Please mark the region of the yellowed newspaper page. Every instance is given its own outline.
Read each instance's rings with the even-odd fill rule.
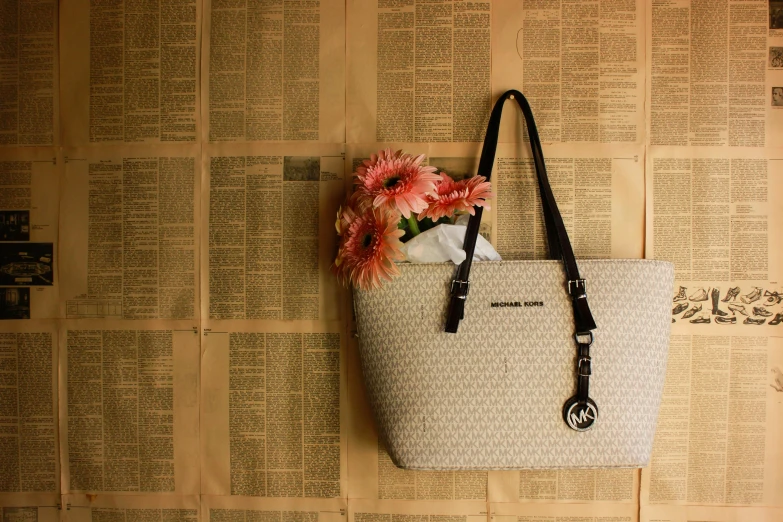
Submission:
[[[60,495],[20,494],[9,495],[0,494],[0,518],[5,522],[60,522],[62,514],[60,500]]]
[[[196,495],[179,495],[174,497],[170,496],[140,495],[127,496],[119,495],[97,495],[72,494],[63,496],[63,512],[61,520],[65,522],[129,522],[133,521],[142,522],[200,522],[200,498]]]
[[[658,505],[660,506],[641,506],[641,522],[775,522],[783,520],[783,508],[735,507],[678,506],[677,506]]]
[[[283,144],[228,144],[210,145],[204,155],[202,173],[202,265],[201,280],[205,295],[202,301],[202,319],[321,320],[338,320],[342,303],[336,279],[328,272],[336,251],[335,215],[344,195],[344,145],[287,143]]]
[[[643,0],[612,1],[568,1],[536,0],[493,2],[492,25],[492,88],[494,96],[508,89],[519,89],[531,103],[542,142],[644,143],[645,6],[650,3]]]
[[[647,160],[647,257],[672,261],[675,267],[675,278],[679,281],[745,282],[741,289],[748,293],[760,284],[762,295],[766,291],[776,292],[780,289],[765,287],[781,283],[783,252],[775,236],[783,226],[783,208],[779,204],[783,189],[783,151],[776,149],[730,148],[732,149],[651,147]],[[763,303],[754,301],[738,303],[758,306]],[[725,287],[721,295],[722,300],[731,287]],[[687,290],[698,290],[693,286],[685,285]],[[731,301],[741,301],[738,293]]]
[[[404,501],[390,500],[348,499],[348,522],[489,522],[488,504],[484,502],[470,501],[453,501],[449,502],[427,501]]]
[[[639,522],[639,510],[637,504],[627,503],[618,504],[608,503],[604,504],[552,503],[494,503],[490,503],[491,517],[492,522]]]
[[[198,85],[199,43],[201,36],[201,2],[197,0],[162,0],[154,2],[135,2],[131,0],[112,2],[91,2],[87,0],[74,0],[60,3],[60,12],[62,99],[61,109],[63,144],[67,146],[83,146],[100,143],[180,143],[195,142],[198,138],[198,111],[200,96]]]
[[[388,142],[482,142],[491,102],[490,39],[491,5],[489,1],[447,1],[349,0],[347,4],[347,143]]]
[[[737,148],[718,150],[713,148],[651,147],[647,159],[647,257],[672,261],[675,265],[675,277],[687,298],[682,303],[704,303],[702,314],[712,311],[712,315],[724,316],[715,310],[722,307],[732,317],[742,319],[756,315],[754,309],[777,313],[782,296],[778,299],[783,281],[783,254],[778,237],[783,227],[783,149]],[[713,290],[720,292],[719,306],[711,302]]]
[[[713,315],[713,324],[692,324],[688,321],[672,325],[667,377],[650,468],[643,469],[642,504],[783,505],[783,455],[780,428],[783,418],[781,407],[783,392],[783,342],[781,336],[765,332],[763,326],[715,324]]]
[[[260,321],[207,321],[201,340],[201,447],[202,493],[212,495],[235,495],[265,497],[346,497],[347,461],[345,426],[345,385],[344,336],[339,321]]]
[[[650,468],[643,470],[641,504],[752,505],[783,506],[783,439],[781,435],[783,390],[783,265],[778,237],[783,229],[783,209],[779,202],[783,192],[783,151],[779,149],[726,148],[717,155],[714,148],[651,147],[647,162],[647,256],[675,262],[675,287],[672,291],[672,327],[666,382]]]
[[[58,17],[58,2],[54,0],[12,0],[3,3],[0,27],[0,119],[0,146],[38,146],[59,144]]]
[[[58,253],[58,233],[59,175],[62,171],[62,158],[54,147],[0,149],[0,321],[7,319],[37,319],[58,317],[58,294],[60,286],[60,261]]]
[[[327,0],[291,2],[280,0],[257,2],[250,1],[207,0],[203,3],[205,16],[201,77],[203,141],[276,141],[285,140],[342,143],[345,138],[345,3],[339,0]]]
[[[67,318],[153,319],[197,319],[199,302],[198,271],[200,153],[197,145],[132,147],[122,146],[65,150],[65,169],[62,197],[62,218],[60,226],[63,283],[60,295],[60,314]]]
[[[23,498],[12,494],[27,493],[41,494],[35,498],[45,499],[50,504],[59,499],[60,487],[58,425],[58,342],[57,323],[52,320],[10,320],[0,322],[0,506],[4,499],[11,501]]]
[[[347,516],[347,501],[343,499],[266,499],[247,497],[201,495],[202,522],[346,522]]]
[[[195,495],[199,493],[199,331],[189,322],[80,320],[61,322],[59,359],[60,377],[59,387],[62,470],[62,491],[69,493],[83,492],[92,494],[115,493],[121,494],[158,493],[171,495]]]
[[[204,494],[258,497],[344,498],[347,494],[347,440],[344,417],[348,414],[343,404],[346,373],[343,358],[345,338],[342,323],[346,294],[329,271],[336,249],[335,215],[345,192],[344,146],[327,144],[244,144],[209,144],[202,163],[202,283],[206,297],[202,302],[202,357],[201,454]]]
[[[547,175],[577,258],[643,258],[644,232],[644,149],[640,146],[600,146],[581,144],[554,144],[544,148]],[[547,255],[546,236],[532,157],[528,147],[517,142],[498,146],[492,183],[497,193],[493,241],[500,255],[505,259],[544,259]]]
[[[599,505],[610,503],[637,506],[639,498],[639,471],[635,469],[612,468],[608,469],[581,469],[498,471],[490,472],[488,488],[491,502],[533,502],[537,504],[546,503],[589,503]]]
[[[725,0],[717,2],[704,2],[697,0],[673,0],[647,3],[647,113],[649,145],[759,147],[780,147],[783,133],[783,43],[781,31],[772,29],[775,18],[774,14],[780,7],[776,1],[757,1]]]

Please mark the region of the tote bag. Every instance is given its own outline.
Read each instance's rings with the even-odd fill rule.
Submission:
[[[548,181],[540,141],[529,104],[519,91],[511,90],[502,95],[492,111],[477,173],[489,178],[495,158],[502,107],[508,98],[516,100],[526,120],[544,216],[549,253],[549,260],[472,262],[482,208],[469,220],[464,247],[468,258],[455,270],[453,264],[399,264],[401,275],[378,290],[353,291],[362,371],[376,423],[393,463],[402,468],[431,470],[642,467],[648,465],[664,381],[671,319],[670,314],[673,265],[667,262],[637,259],[576,260]]]

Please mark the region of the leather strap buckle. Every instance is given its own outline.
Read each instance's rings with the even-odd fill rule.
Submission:
[[[578,363],[577,368],[579,376],[591,376],[591,356],[583,356],[578,358]]]
[[[464,300],[468,296],[470,287],[470,280],[456,280],[452,280],[451,287],[451,294],[456,297]]]
[[[592,331],[588,331],[586,332],[577,332],[573,335],[575,340],[578,345],[585,345],[589,347],[593,344],[594,339],[594,335]]]
[[[576,299],[581,298],[586,298],[586,283],[584,279],[578,279],[574,280],[568,280],[567,283],[568,291],[572,298]]]

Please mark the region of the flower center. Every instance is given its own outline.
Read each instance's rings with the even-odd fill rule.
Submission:
[[[363,248],[368,248],[372,243],[373,238],[372,234],[367,233],[364,236],[361,243]]]
[[[388,189],[393,187],[402,180],[399,176],[394,176],[389,178],[388,178],[383,181],[383,188]]]

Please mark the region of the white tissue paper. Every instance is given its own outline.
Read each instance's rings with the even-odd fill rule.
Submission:
[[[402,252],[406,255],[406,261],[413,263],[438,263],[450,261],[458,265],[465,260],[466,254],[463,247],[466,230],[467,216],[461,216],[454,225],[442,224],[421,233],[403,244]],[[500,261],[501,257],[487,240],[479,234],[477,240],[473,258],[474,261]]]

